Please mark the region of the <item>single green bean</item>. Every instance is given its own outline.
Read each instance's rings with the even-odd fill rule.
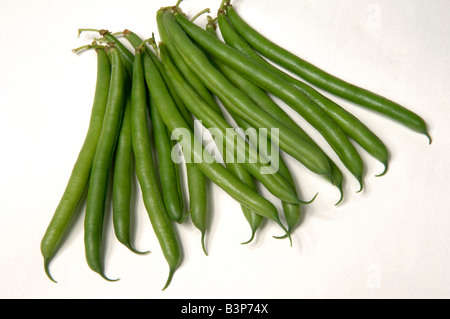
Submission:
[[[88,184],[93,159],[102,127],[107,102],[110,83],[111,66],[107,55],[103,49],[96,49],[97,55],[97,76],[94,99],[91,114],[88,130],[83,144],[73,168],[69,179],[61,199],[57,207],[41,241],[41,252],[44,259],[44,268],[47,275],[53,282],[54,280],[49,271],[49,264],[54,257],[61,245],[64,237],[67,233],[70,224],[76,214],[78,208]]]
[[[113,222],[116,238],[133,252],[139,254],[143,254],[148,252],[141,252],[136,250],[131,243],[131,225],[132,189],[133,191],[132,180],[134,171],[133,164],[133,155],[131,131],[131,121],[130,117],[131,107],[131,98],[130,85],[128,85],[125,94],[125,101],[123,117],[114,158],[113,179],[113,193],[112,197],[113,205]]]
[[[165,209],[161,192],[159,186],[154,162],[151,142],[148,130],[149,125],[147,117],[148,116],[147,99],[147,91],[142,60],[143,48],[136,48],[133,72],[132,93],[132,110],[131,114],[132,124],[132,139],[138,180],[141,187],[142,195],[147,212],[155,234],[157,238],[164,256],[169,266],[169,275],[163,290],[167,288],[171,282],[173,276],[181,261],[181,252],[177,236],[173,228],[172,222]]]
[[[90,268],[107,280],[111,280],[104,275],[102,258],[103,236],[104,218],[106,206],[106,200],[108,189],[108,183],[111,166],[116,146],[123,114],[124,98],[125,72],[119,52],[115,47],[111,47],[110,51],[111,55],[111,79],[107,105],[102,128],[95,154],[93,159],[87,196],[84,229],[84,239],[86,260]]]

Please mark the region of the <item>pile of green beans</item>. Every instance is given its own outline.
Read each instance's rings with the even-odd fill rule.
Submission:
[[[345,174],[331,158],[308,134],[270,95],[276,97],[294,110],[321,134],[345,168],[360,184],[359,192],[363,189],[365,165],[353,141],[385,166],[380,176],[387,174],[390,153],[382,140],[360,120],[319,90],[327,92],[384,115],[431,139],[425,121],[416,114],[397,103],[331,75],[270,41],[240,17],[228,0],[223,0],[216,18],[209,17],[205,29],[193,21],[207,9],[190,19],[179,9],[180,0],[174,7],[163,7],[155,13],[160,43],[156,42],[154,34],[146,40],[128,29],[114,34],[105,29],[80,29],[79,32],[92,31],[99,33],[93,42],[73,51],[95,50],[97,58],[97,80],[88,131],[61,199],[41,241],[45,273],[53,280],[48,267],[69,234],[72,222],[85,200],[84,237],[85,255],[88,266],[106,280],[115,282],[105,275],[103,233],[109,199],[112,207],[112,223],[117,240],[135,254],[147,254],[133,247],[133,178],[137,179],[146,211],[164,257],[169,267],[169,274],[163,289],[167,288],[181,263],[183,252],[177,227],[189,219],[201,234],[201,247],[207,256],[206,235],[211,214],[210,207],[209,183],[215,184],[238,202],[252,234],[243,244],[251,243],[264,221],[274,222],[283,233],[275,238],[288,238],[292,246],[291,235],[300,224],[304,207],[315,200],[300,200],[300,190],[283,156],[290,156],[312,172],[325,179],[341,192],[337,206],[344,198],[343,186]],[[222,162],[196,133],[196,120],[201,121],[202,129],[221,133],[213,138]],[[268,173],[268,153],[278,155],[278,166],[275,171]],[[238,133],[229,138],[227,131],[254,131],[257,138],[249,138]],[[261,187],[269,191],[280,204],[279,210],[273,200],[264,196]],[[182,161],[174,161],[175,150],[181,150]],[[277,129],[279,134],[272,133],[271,129]],[[266,149],[260,144],[266,140]]]

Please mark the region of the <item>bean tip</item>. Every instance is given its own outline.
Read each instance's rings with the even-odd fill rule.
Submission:
[[[50,273],[49,268],[49,261],[50,260],[46,259],[44,261],[44,267],[45,273],[50,280],[55,283],[57,283],[57,282],[52,276]]]
[[[252,230],[251,236],[249,240],[246,241],[241,243],[241,245],[246,245],[252,242],[255,236],[255,230]]]
[[[386,174],[388,171],[388,164],[386,161],[384,164],[384,168],[383,172],[379,173],[381,174],[374,175],[377,177],[381,177],[385,175],[386,175]]]
[[[176,269],[176,267],[170,267],[170,269],[168,277],[164,286],[162,289],[162,291],[163,291],[168,288],[172,280],[174,273]]]
[[[205,255],[208,256],[208,253],[206,247],[205,237],[205,233],[203,230],[201,237],[201,241],[202,249]]]

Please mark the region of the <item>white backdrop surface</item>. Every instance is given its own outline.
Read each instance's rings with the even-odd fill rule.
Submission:
[[[40,241],[61,196],[86,133],[95,85],[96,60],[93,51],[77,55],[70,50],[90,42],[96,34],[86,33],[77,38],[77,28],[103,28],[118,32],[127,28],[146,38],[156,31],[155,10],[175,3],[165,0],[145,1],[1,0],[0,5],[0,146],[0,203],[0,298],[450,298],[450,200],[448,194],[450,143],[449,81],[450,77],[450,23],[447,16],[450,6],[449,1],[315,0],[237,0],[232,2],[239,13],[253,26],[272,40],[331,73],[397,101],[421,115],[429,125],[434,144],[428,145],[426,138],[376,114],[341,100],[341,104],[364,122],[385,142],[391,153],[390,169],[386,177],[376,178],[383,166],[359,148],[366,164],[365,191],[356,195],[357,183],[339,163],[346,177],[346,200],[338,207],[333,206],[338,196],[335,189],[290,158],[286,158],[305,199],[319,192],[316,202],[304,208],[304,219],[293,235],[293,246],[271,237],[280,234],[279,228],[271,223],[265,224],[252,244],[240,245],[250,235],[249,229],[237,203],[215,185],[211,187],[211,221],[207,236],[208,257],[202,253],[199,233],[190,222],[176,226],[184,256],[169,288],[162,292],[168,269],[150,225],[140,195],[136,195],[136,248],[152,252],[144,256],[134,255],[115,240],[109,211],[106,221],[105,273],[112,278],[121,278],[118,282],[107,282],[88,268],[84,258],[83,233],[83,212],[75,221],[70,235],[49,267],[58,284],[51,282],[45,275],[39,247]],[[180,7],[190,16],[208,6],[215,15],[221,1],[185,0]],[[283,107],[335,158],[326,143],[302,119],[280,102]],[[205,19],[203,15],[196,22],[204,26]]]

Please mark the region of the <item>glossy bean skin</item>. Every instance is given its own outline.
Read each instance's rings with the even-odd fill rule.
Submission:
[[[226,148],[226,162],[240,163],[236,153],[226,145],[230,143],[227,134],[227,130],[230,126],[222,116],[222,114],[212,109],[196,94],[194,89],[184,79],[173,63],[164,44],[160,43],[160,53],[163,64],[178,93],[186,105],[195,116],[202,121],[206,128],[216,128],[220,130],[221,134],[218,138],[223,137],[221,142]],[[258,161],[256,151],[247,150],[250,146],[237,134],[238,153],[247,153],[242,165],[257,178],[276,196],[290,202],[299,202],[289,185],[282,177],[277,174],[264,174],[262,166]],[[233,158],[228,160],[229,156]]]
[[[211,93],[201,80],[197,75],[195,71],[191,69],[191,67],[184,59],[174,44],[166,28],[164,21],[165,10],[158,10],[156,14],[156,19],[161,42],[165,44],[173,60],[177,67],[183,75],[189,82],[191,85],[200,96],[204,100],[212,107],[216,108],[216,102],[213,97]]]
[[[69,179],[61,199],[57,207],[41,241],[41,250],[44,260],[44,268],[47,275],[52,281],[55,281],[50,274],[49,269],[49,264],[59,249],[71,223],[76,213],[87,187],[89,179],[91,167],[103,123],[107,102],[111,76],[111,67],[109,59],[105,51],[100,49],[95,51],[97,52],[97,77],[94,98],[88,130],[83,144],[73,168]]]
[[[164,10],[158,10],[156,17],[159,33],[161,40],[166,46],[171,58],[183,76],[192,86],[197,93],[210,107],[219,112],[222,112],[210,91],[206,87],[188,65],[173,44],[165,27],[163,19],[164,15]],[[256,191],[256,186],[252,176],[243,166],[237,163],[226,163],[227,168],[236,176]],[[250,239],[244,243],[248,243],[252,241],[258,228],[259,228],[262,223],[263,219],[262,217],[245,206],[241,204],[241,209],[247,221],[249,222],[252,232]]]
[[[235,30],[228,20],[224,12],[218,12],[218,22],[220,30],[225,42],[243,54],[257,62],[263,67],[284,79],[298,89],[313,101],[337,123],[345,133],[353,139],[372,155],[384,164],[385,168],[383,173],[387,172],[388,165],[389,153],[383,142],[360,121],[337,104],[324,96],[313,88],[295,78],[271,64],[257,53]],[[275,113],[292,128],[299,130],[297,134],[305,134],[301,128],[295,127],[295,125],[289,117],[281,112],[277,111],[275,107],[271,107],[271,112]],[[330,161],[333,173],[332,176],[342,193],[342,174],[333,162]],[[266,103],[262,106],[270,107],[271,103]],[[306,139],[310,140],[309,136],[305,136]],[[339,202],[343,201],[341,197]]]
[[[213,108],[218,111],[218,107],[214,98],[209,90],[204,85],[194,72],[184,60],[172,42],[164,24],[164,10],[157,10],[156,19],[159,33],[161,40],[166,46],[173,60],[177,67],[186,79],[192,85],[199,96]],[[256,191],[256,187],[252,175],[243,166],[236,163],[227,163],[226,165],[229,170],[242,181],[243,181],[249,186]],[[260,215],[254,212],[246,206],[241,205],[241,209],[246,219],[249,222],[252,232],[250,239],[246,243],[252,241],[258,228],[259,228],[262,223],[263,219]]]
[[[104,121],[96,150],[92,164],[88,189],[84,225],[84,240],[86,260],[90,268],[104,278],[110,280],[104,273],[102,257],[104,217],[106,208],[106,200],[112,163],[120,129],[123,114],[124,102],[125,72],[119,52],[115,47],[111,47],[110,51],[111,55],[111,78],[107,106],[105,112]]]
[[[203,83],[221,100],[229,99],[229,105],[233,107],[233,112],[237,115],[248,121],[254,127],[279,128],[279,142],[280,148],[294,157],[312,171],[320,175],[326,176],[330,176],[330,166],[327,160],[321,151],[297,135],[283,124],[259,108],[251,99],[230,83],[222,73],[212,65],[208,58],[192,41],[183,30],[180,22],[177,23],[174,19],[180,20],[187,24],[189,30],[193,28],[199,33],[201,38],[213,39],[213,45],[219,51],[222,49],[215,45],[215,41],[226,45],[205,30],[188,21],[178,13],[171,14],[170,12],[166,12],[164,16],[165,25],[179,52],[183,52],[183,57],[192,64],[192,69],[197,71],[197,75],[201,78]],[[196,39],[196,43],[200,44],[201,39]]]
[[[310,143],[320,148],[312,138],[283,110],[268,96],[266,92],[252,82],[243,77],[242,75],[236,72],[220,61],[216,60],[216,63],[225,76],[235,85],[246,92],[252,100],[256,103],[263,109],[287,125],[291,129]],[[341,171],[333,161],[328,156],[324,151],[323,153],[328,159],[331,169],[331,175],[330,182],[337,187],[340,193],[338,204],[343,201],[343,176]]]
[[[130,114],[131,104],[130,95],[134,56],[118,39],[107,30],[103,29],[98,31],[108,42],[116,47],[120,54],[123,65],[127,73],[124,111],[122,123],[117,143],[116,153],[114,157],[113,182],[113,221],[114,229],[117,239],[134,253],[141,254],[145,254],[149,251],[143,252],[138,251],[131,245],[131,215],[132,185],[134,174],[132,165],[133,157]]]
[[[370,154],[384,165],[384,172],[378,176],[384,175],[388,170],[389,153],[385,145],[376,134],[371,131],[366,125],[348,111],[307,84],[295,78],[271,64],[255,51],[233,27],[227,18],[224,11],[218,12],[218,23],[225,42],[237,50],[251,58],[262,66],[281,77],[301,91],[305,95],[309,98],[337,123],[345,133],[362,147]]]
[[[191,220],[195,227],[197,227],[201,233],[201,242],[203,250],[207,255],[205,239],[209,214],[207,187],[208,180],[195,164],[187,162],[186,165],[186,170],[188,182],[189,209],[185,217],[190,216]],[[174,103],[185,121],[189,126],[190,130],[194,131],[193,117],[182,101],[173,87],[172,82],[168,79],[164,69],[160,61],[153,52],[149,51],[147,47],[146,54],[143,58],[144,69],[147,69],[146,75],[150,75],[153,70],[149,69],[153,64],[157,68],[160,73]],[[137,47],[143,42],[136,34],[129,30],[124,31],[125,38],[130,42],[133,47]],[[156,107],[154,101],[152,104],[155,109]],[[151,81],[150,76],[147,81]],[[150,60],[154,63],[152,64],[149,60]]]
[[[268,92],[278,97],[298,112],[306,120],[319,131],[336,153],[347,168],[358,181],[362,190],[363,185],[364,165],[360,156],[355,147],[337,124],[308,98],[289,83],[282,78],[262,67],[256,62],[226,44],[185,18],[182,14],[175,12],[173,17],[180,27],[195,41],[211,54],[246,77],[250,80],[258,85]],[[325,159],[329,168],[329,163],[325,157]],[[330,177],[330,172],[326,175]]]
[[[258,105],[272,113],[280,113],[285,114],[286,117],[293,122],[289,116],[281,110],[265,92],[233,70],[229,68],[218,60],[214,60],[217,66],[227,77],[230,81],[240,88],[252,98]],[[300,204],[295,204],[282,201],[283,211],[290,235],[299,224],[302,216],[302,209]],[[290,171],[283,159],[282,154],[279,154],[279,167],[278,171],[286,178],[294,192],[298,194],[297,188]],[[238,125],[245,130],[252,128],[249,124],[238,117],[234,117]],[[207,23],[206,30],[211,34],[216,35],[215,26],[211,23]],[[304,132],[301,128],[294,123],[295,127]],[[272,149],[267,149],[268,153],[272,153]],[[259,221],[255,221],[255,223],[259,223]]]
[[[133,252],[137,254],[143,254],[148,253],[136,250],[131,243],[131,215],[133,184],[133,176],[134,172],[133,161],[133,155],[131,129],[131,91],[130,93],[131,85],[129,81],[126,88],[124,109],[122,122],[117,143],[116,151],[114,157],[112,195],[113,225],[116,237],[119,241]]]
[[[226,14],[231,23],[253,48],[264,56],[316,86],[355,103],[385,115],[394,120],[419,133],[426,135],[431,143],[431,139],[425,121],[418,115],[395,102],[368,90],[347,82],[335,76],[328,73],[277,45],[259,33],[242,19],[229,3],[226,7]]]
[[[191,134],[184,136],[176,136],[182,148],[186,161],[191,161],[203,172],[206,177],[220,187],[232,197],[240,203],[249,207],[262,216],[274,221],[286,232],[288,232],[280,220],[278,214],[276,207],[269,201],[256,192],[232,174],[222,165],[216,161],[212,157],[203,147],[194,147],[195,144],[200,143],[196,138],[173,101],[160,73],[155,65],[150,62],[150,69],[151,81],[149,81],[150,93],[153,97],[163,119],[169,129],[172,133],[178,129],[183,129]]]
[[[197,227],[201,233],[201,240],[203,251],[207,254],[205,239],[207,228],[207,223],[209,216],[207,186],[208,180],[197,166],[188,162],[186,164],[186,171],[188,179],[188,183],[189,209],[186,216],[190,216],[191,220],[195,227]],[[161,61],[157,58],[153,52],[146,48],[147,55],[151,58],[154,66],[156,66],[178,110],[187,124],[189,125],[189,129],[193,131],[194,127],[193,119],[192,115],[186,107],[173,86],[172,82],[168,78]],[[124,33],[125,38],[136,48],[143,41],[136,34],[128,30],[127,29]],[[148,57],[144,56],[144,69],[148,69],[151,65]],[[149,70],[144,74],[150,74],[151,70]]]
[[[170,135],[156,108],[152,107],[152,103],[149,103],[150,109],[150,115],[152,123],[152,130],[157,156],[157,163],[164,202],[168,214],[171,219],[179,223],[183,222],[185,218],[184,209],[184,200],[182,190],[179,164],[173,162],[171,155],[172,147],[173,147]],[[128,30],[124,30],[124,36],[135,49],[143,43],[142,39],[134,33]],[[147,63],[145,60],[151,58],[155,63],[159,63],[156,56],[150,51],[146,50],[142,57],[144,69]],[[162,66],[157,69],[162,69]]]
[[[171,221],[165,209],[161,191],[159,187],[156,170],[153,157],[152,146],[148,130],[149,126],[148,120],[147,91],[142,60],[143,51],[138,48],[135,53],[132,88],[132,110],[131,114],[132,128],[132,138],[135,161],[136,172],[141,189],[143,199],[152,227],[157,238],[163,254],[169,266],[169,274],[163,290],[167,288],[171,282],[173,276],[181,261],[181,251],[179,243]]]
[[[178,164],[173,162],[172,157],[172,147],[173,147],[169,132],[160,115],[157,108],[150,103],[150,113],[152,124],[153,137],[157,155],[157,160],[159,175],[159,179],[161,184],[163,197],[167,212],[170,218],[176,222],[181,223],[184,219],[184,204],[180,178],[178,168]]]
[[[133,53],[114,36],[110,31],[104,29],[100,29],[102,30],[99,30],[99,34],[103,36],[105,39],[109,41],[109,43],[113,43],[114,45],[118,50],[121,56],[122,62],[127,71],[130,76],[132,76],[133,69],[134,57]]]
[[[182,70],[178,70],[170,54],[167,46],[162,42],[159,47],[160,51],[160,55],[167,73],[172,80],[172,84],[180,91],[178,95],[183,97],[185,102],[195,107],[201,104],[209,104],[205,101],[200,96],[195,94],[195,89],[186,83],[181,83],[188,80],[181,74]],[[250,187],[256,191],[257,191],[252,175],[250,173],[244,165],[233,160],[234,161],[226,161],[224,164],[230,171],[233,174]],[[251,238],[245,243],[249,243],[254,238],[256,230],[257,230],[263,221],[263,217],[254,212],[250,209],[243,205],[241,205],[242,212],[249,223],[252,231]],[[209,102],[210,108],[216,112],[215,116],[220,117],[221,110],[214,100]],[[227,123],[225,123],[225,118],[222,122],[222,128],[226,130]],[[202,114],[208,113],[201,110],[197,114],[201,118]],[[194,224],[204,223],[202,219],[198,221],[193,220]],[[188,171],[188,176],[194,173]],[[205,225],[201,224],[202,227],[199,229],[203,229]],[[191,179],[195,179],[194,175]],[[204,92],[207,92],[205,88]],[[273,183],[277,183],[275,180]],[[223,153],[221,155],[223,158]]]

